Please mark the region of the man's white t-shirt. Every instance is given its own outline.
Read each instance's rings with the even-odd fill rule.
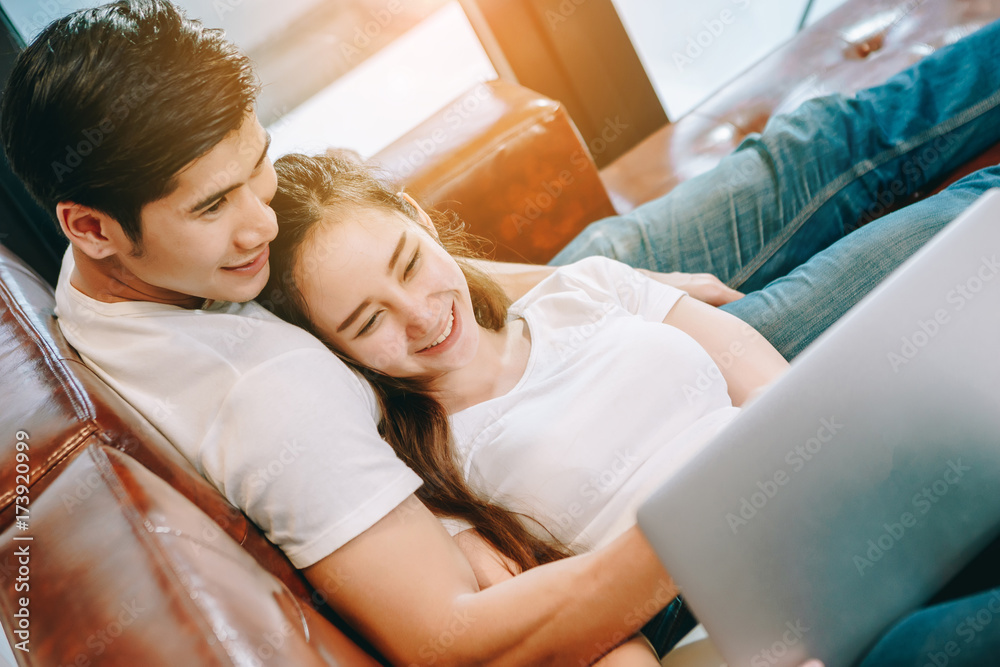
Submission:
[[[280,320],[258,304],[219,302],[199,311],[149,302],[103,303],[87,296],[69,284],[74,265],[71,248],[64,257],[56,292],[56,311],[63,334],[89,367],[160,430],[225,497],[249,516],[299,569],[312,565],[376,523],[419,487],[421,481],[377,434],[378,407],[370,387],[310,334]]]
[[[637,505],[739,412],[732,406],[722,374],[707,352],[690,336],[662,321],[684,292],[647,278],[623,264],[597,256],[560,269],[511,306],[510,318],[525,318],[532,346],[524,375],[509,393],[455,413],[451,418],[457,456],[471,487],[499,504],[539,520],[560,541],[582,551],[601,546],[634,524]],[[452,534],[469,526],[458,521],[444,520]]]

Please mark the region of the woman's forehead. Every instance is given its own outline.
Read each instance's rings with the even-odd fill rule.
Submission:
[[[354,210],[341,211],[336,215],[325,214],[322,221],[311,230],[303,244],[296,263],[297,280],[301,283],[304,277],[343,279],[345,272],[377,269],[382,264],[387,265],[401,238],[416,233],[416,225],[400,214],[382,209],[354,207]],[[316,272],[321,267],[325,270]]]

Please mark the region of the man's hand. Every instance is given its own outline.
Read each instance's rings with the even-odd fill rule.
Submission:
[[[714,275],[703,273],[692,274],[676,272],[668,273],[660,273],[642,269],[636,269],[649,277],[657,281],[686,291],[691,297],[713,306],[720,306],[744,297],[742,293],[728,287]],[[501,286],[512,300],[517,300],[544,278],[548,277],[557,268],[551,266],[522,264],[484,260],[466,260],[495,279]]]
[[[702,273],[692,274],[676,272],[666,273],[660,273],[642,269],[637,269],[642,273],[659,282],[684,290],[693,298],[713,306],[720,306],[742,298],[744,294],[727,286],[720,280],[712,274]]]

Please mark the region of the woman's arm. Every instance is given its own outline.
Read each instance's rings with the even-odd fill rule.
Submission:
[[[663,321],[687,333],[705,349],[718,367],[728,386],[729,394],[734,405],[742,405],[756,391],[773,381],[787,369],[788,363],[776,349],[757,331],[737,317],[694,299],[682,297],[674,306]]]
[[[498,552],[473,528],[456,534],[454,540],[469,561],[481,589],[485,589],[495,584],[513,578],[518,571],[517,564]],[[595,663],[593,667],[658,667],[659,661],[646,640],[641,637],[634,637],[608,653]]]
[[[512,301],[516,301],[536,285],[555,271],[555,267],[548,266],[475,259],[469,261],[477,268],[486,273],[497,282]]]

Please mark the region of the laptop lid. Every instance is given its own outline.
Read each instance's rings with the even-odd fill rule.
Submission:
[[[1000,532],[1000,190],[992,190],[978,200],[797,358],[789,371],[642,505],[637,515],[640,526],[730,667],[784,667],[815,656],[831,667],[853,664],[893,622],[925,601]]]

